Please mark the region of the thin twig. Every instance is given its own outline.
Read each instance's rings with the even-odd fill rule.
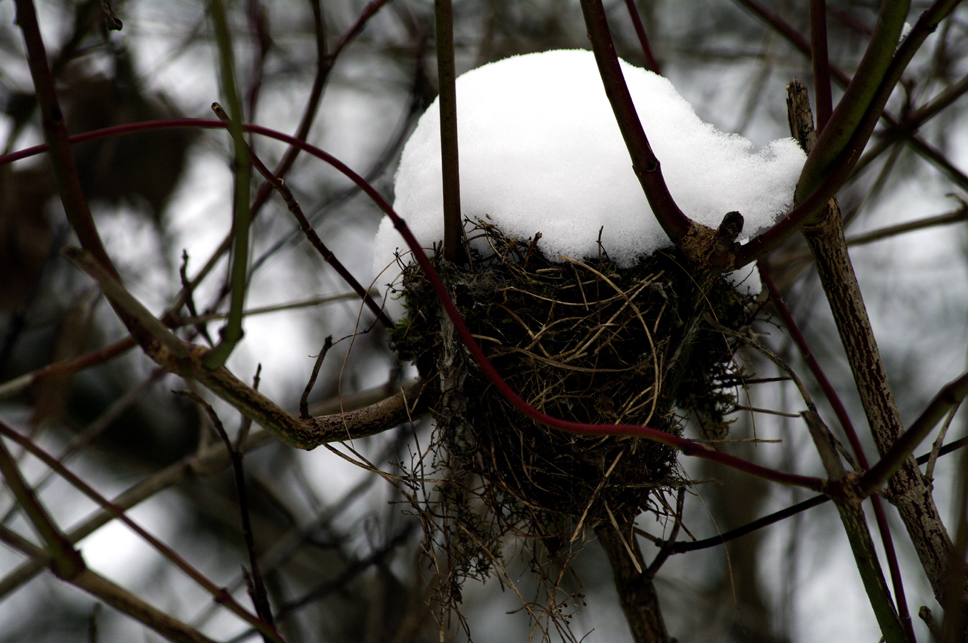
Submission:
[[[357,293],[343,293],[337,295],[313,297],[287,303],[251,308],[244,311],[246,317],[279,312],[317,306],[344,301],[359,300]],[[173,326],[192,326],[206,322],[225,318],[227,313],[213,313],[192,317],[183,317],[175,318]]]
[[[754,407],[746,405],[736,405],[732,408],[736,411],[747,411],[753,413],[759,413],[773,415],[781,417],[799,418],[801,414],[781,411],[773,409]]]
[[[190,314],[191,318],[198,319],[199,317],[194,300],[194,288],[188,277],[187,270],[189,256],[187,250],[183,250],[182,257],[182,262],[179,269],[179,275],[181,282],[182,290],[185,294],[184,301],[185,306]],[[215,342],[211,337],[205,324],[200,321],[196,321],[193,325],[198,333],[201,335],[210,346],[214,346]]]
[[[846,237],[846,243],[848,247],[852,247],[872,243],[910,232],[914,232],[933,227],[961,223],[968,220],[968,205],[964,205],[957,210],[947,213],[923,218],[898,224],[887,226],[859,234]],[[771,263],[777,264],[803,260],[812,257],[808,248],[783,254],[775,259],[771,258]]]
[[[178,391],[179,394],[185,395],[193,400],[205,411],[217,433],[224,444],[232,465],[241,517],[242,530],[251,569],[251,581],[250,592],[257,615],[269,626],[270,631],[260,630],[264,641],[281,641],[281,637],[274,630],[274,619],[256,553],[245,483],[242,452],[233,445],[226,432],[218,415],[209,403],[192,391]]]
[[[248,277],[251,213],[250,197],[251,169],[250,161],[251,151],[242,133],[243,105],[235,77],[234,51],[223,0],[212,0],[209,7],[219,54],[219,68],[222,87],[228,101],[230,113],[235,116],[235,121],[228,119],[228,130],[232,136],[234,152],[234,165],[233,220],[231,234],[233,241],[229,279],[230,295],[230,312],[226,323],[220,331],[219,342],[205,358],[205,366],[214,370],[224,365],[243,335],[242,323],[245,297],[248,286]]]
[[[34,529],[44,542],[52,556],[50,564],[51,569],[58,578],[69,580],[77,576],[87,568],[82,556],[60,529],[21,472],[15,460],[1,438],[0,440],[0,470],[12,494],[23,510]]]
[[[247,0],[246,5],[246,15],[249,31],[252,35],[252,48],[251,78],[247,93],[246,108],[247,120],[254,120],[263,82],[266,59],[273,45],[273,41],[268,29],[268,14],[264,5],[258,0]]]
[[[23,34],[27,55],[27,59],[41,114],[41,123],[58,189],[68,220],[79,241],[115,279],[119,279],[119,275],[103,245],[81,187],[63,115],[58,99],[34,5],[33,0],[16,0],[16,22]]]
[[[332,335],[330,335],[325,338],[323,346],[314,364],[310,378],[305,387],[299,403],[300,417],[305,418],[310,417],[308,407],[308,400],[316,381],[322,364],[330,348],[333,346]]]
[[[671,553],[676,554],[719,546],[765,527],[775,524],[797,514],[830,501],[831,497],[824,495],[818,495],[762,517],[742,526],[715,536],[695,541],[680,541],[669,544]],[[968,436],[944,445],[938,452],[938,457],[942,457],[968,446]],[[928,453],[918,457],[917,461],[920,465],[927,462],[933,453]]]
[[[823,165],[826,169],[822,172],[804,167],[804,173],[810,172],[816,175],[811,181],[800,180],[797,190],[798,204],[792,212],[765,232],[745,244],[736,252],[735,266],[740,267],[764,255],[788,238],[808,220],[821,212],[827,202],[850,176],[879,119],[883,118],[893,123],[883,108],[903,72],[924,40],[961,0],[937,0],[921,16],[908,35],[893,54],[874,95],[852,129],[853,133],[843,149],[838,162],[825,163],[811,155],[814,165]],[[809,54],[809,44],[790,26],[779,20],[783,35]],[[766,10],[754,0],[737,0],[762,16]],[[881,6],[896,12],[904,2],[892,3],[888,2]],[[829,139],[836,138],[828,125],[825,131]],[[853,122],[855,115],[840,119]],[[896,38],[891,45],[892,51],[897,42]],[[829,155],[832,151],[828,150],[823,155]],[[832,149],[838,145],[829,144]]]
[[[169,640],[178,643],[216,643],[196,630],[148,604],[132,593],[90,569],[85,569],[78,574],[65,581],[69,583],[154,630]],[[0,525],[0,541],[34,560],[46,560],[46,551],[20,536],[5,526]]]
[[[135,339],[130,335],[102,349],[94,350],[74,358],[57,362],[9,380],[0,385],[0,399],[20,393],[40,381],[72,375],[93,366],[105,363],[138,345]],[[359,298],[354,292],[324,297],[316,297],[289,303],[248,309],[243,313],[247,316],[258,315],[355,299]],[[213,313],[196,317],[175,317],[170,320],[170,327],[198,325],[208,321],[226,318],[226,313]]]
[[[864,491],[869,492],[894,479],[895,472],[906,462],[913,450],[948,412],[961,403],[968,394],[968,371],[944,386],[928,405],[919,417],[893,443],[877,464],[864,474],[859,485]]]
[[[635,31],[644,55],[648,69],[657,74],[661,75],[660,67],[653,54],[649,40],[640,15],[634,0],[626,0],[626,6]]]
[[[251,149],[245,143],[247,150],[247,156],[258,171],[281,196],[307,238],[316,250],[360,297],[385,327],[390,328],[394,325],[378,303],[373,299],[362,285],[323,242],[313,228],[285,181],[274,176]],[[230,123],[230,119],[218,103],[212,103],[212,109],[222,122]]]
[[[9,380],[0,385],[0,398],[11,396],[21,392],[41,381],[61,377],[69,376],[96,365],[104,363],[122,354],[139,344],[131,335],[102,349],[94,350],[74,358],[57,362]]]
[[[298,598],[286,602],[279,607],[279,615],[281,619],[304,607],[309,605],[334,592],[345,588],[347,584],[362,573],[366,572],[369,568],[382,562],[395,550],[406,542],[414,533],[421,524],[416,520],[409,520],[390,538],[384,543],[365,557],[349,563],[336,578],[328,579],[324,581]]]
[[[934,481],[934,468],[948,430],[961,404],[958,404],[949,411],[933,444],[929,459],[925,469],[925,478],[930,481]]]

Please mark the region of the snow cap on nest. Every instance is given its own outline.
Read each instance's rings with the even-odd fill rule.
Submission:
[[[467,219],[486,218],[509,236],[526,239],[542,232],[538,247],[552,261],[561,255],[577,258],[599,255],[598,241],[619,267],[629,267],[640,257],[672,244],[655,218],[631,166],[630,158],[604,90],[592,51],[560,50],[512,57],[467,72],[456,79],[462,215]],[[666,78],[620,61],[631,96],[671,193],[682,211],[693,220],[715,229],[727,212],[738,210],[745,218],[744,236],[769,226],[789,208],[805,155],[793,138],[776,140],[756,152],[748,138],[722,132],[701,120]],[[396,176],[394,208],[426,249],[443,240],[439,108],[436,100],[420,119],[403,152]],[[393,251],[410,252],[387,217],[380,225],[374,247],[374,275],[390,268],[377,281],[383,285],[397,277]]]

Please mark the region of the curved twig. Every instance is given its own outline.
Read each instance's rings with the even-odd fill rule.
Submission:
[[[659,160],[652,149],[638,116],[622,72],[608,26],[604,8],[600,0],[581,0],[581,7],[605,90],[630,155],[634,172],[640,183],[657,220],[671,240],[691,258],[699,258],[685,250],[696,244],[691,238],[706,228],[690,220],[675,203],[664,180]]]

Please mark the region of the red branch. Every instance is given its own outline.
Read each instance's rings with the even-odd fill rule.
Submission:
[[[653,54],[649,40],[634,0],[626,0],[626,6],[635,31],[643,51],[649,70],[657,74],[661,75],[660,67]]]
[[[757,267],[762,281],[767,287],[774,304],[790,333],[793,340],[821,388],[839,421],[862,470],[867,471],[870,467],[858,435],[843,403],[835,388],[826,376],[819,362],[814,355],[800,329],[777,289],[763,262],[759,261]],[[886,515],[880,497],[873,493],[870,497],[875,514],[875,519],[886,557],[894,589],[896,606],[902,622],[908,631],[908,635],[911,641],[915,641],[911,627],[911,620],[907,605],[897,556]]]
[[[697,227],[682,211],[673,198],[664,180],[660,162],[652,149],[637,113],[618,60],[602,3],[597,0],[582,0],[581,4],[587,29],[605,91],[632,161],[633,170],[641,185],[655,216],[670,239],[679,247],[686,236]]]
[[[426,254],[404,221],[393,209],[387,200],[366,180],[338,159],[317,147],[289,135],[256,125],[245,124],[244,131],[272,138],[296,147],[326,162],[349,178],[391,218],[395,227],[404,239],[432,285],[440,301],[466,346],[497,390],[516,408],[534,421],[565,432],[588,435],[630,436],[643,438],[670,446],[686,455],[713,461],[761,478],[787,485],[799,486],[826,493],[832,490],[825,479],[777,471],[713,449],[703,444],[648,427],[623,424],[589,424],[570,421],[548,415],[534,408],[510,388],[488,359],[473,337]],[[111,136],[149,130],[179,127],[193,127],[215,129],[227,127],[222,121],[206,119],[174,119],[125,125],[85,133],[70,138],[75,143]],[[46,151],[46,145],[41,145],[0,157],[0,166]]]
[[[814,82],[817,119],[816,129],[818,133],[822,132],[832,113],[832,102],[826,19],[826,0],[811,0],[810,7],[810,29],[811,41],[810,46],[814,76]]]

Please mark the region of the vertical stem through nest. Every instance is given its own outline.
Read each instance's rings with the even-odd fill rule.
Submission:
[[[435,30],[438,74],[442,172],[443,207],[444,213],[444,258],[453,263],[463,263],[462,249],[457,116],[452,10],[450,0],[435,0]]]
[[[670,640],[666,629],[653,579],[649,573],[641,570],[646,568],[638,542],[629,530],[628,542],[612,525],[604,524],[595,529],[598,539],[608,557],[613,570],[615,586],[627,621],[635,643],[666,643]],[[634,562],[630,556],[635,556]]]

